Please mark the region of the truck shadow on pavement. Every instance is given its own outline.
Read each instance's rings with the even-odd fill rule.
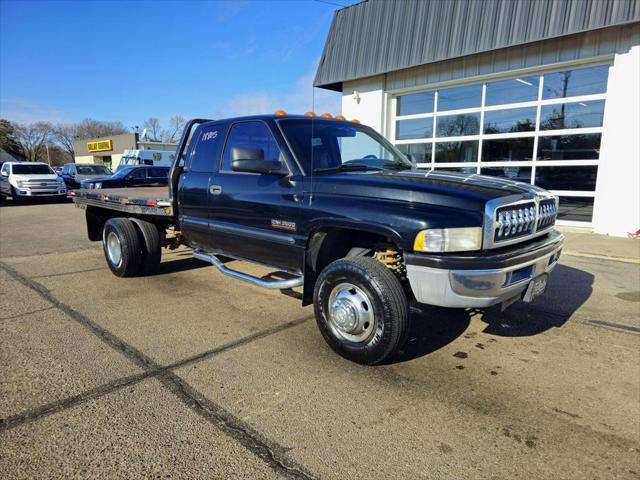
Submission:
[[[483,309],[453,309],[414,304],[411,308],[409,334],[403,350],[388,363],[399,363],[427,355],[442,348],[455,340],[466,332],[473,318],[477,316],[488,325],[481,332],[490,335],[506,337],[517,337],[538,335],[552,328],[561,328],[587,300],[593,291],[594,276],[588,272],[564,265],[559,264],[549,278],[546,294],[530,304],[517,302],[502,313],[499,305]]]
[[[158,267],[158,270],[149,276],[154,276],[180,272],[212,266],[191,256],[181,256],[183,255],[168,260],[163,260]]]

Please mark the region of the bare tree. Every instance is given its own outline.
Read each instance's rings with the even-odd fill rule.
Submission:
[[[148,138],[152,141],[161,141],[162,137],[162,130],[160,122],[158,118],[154,117],[150,117],[144,121],[143,125],[147,132]]]
[[[179,115],[177,115],[170,118],[169,124],[169,128],[168,128],[162,132],[162,141],[167,142],[176,142],[179,140],[180,136],[185,124],[185,118]]]
[[[78,132],[79,130],[78,125],[68,124],[58,124],[53,128],[52,135],[53,139],[55,142],[66,154],[68,161],[73,162],[75,156],[74,143],[77,138],[79,138]]]
[[[120,122],[106,122],[88,118],[76,125],[77,131],[77,136],[80,138],[96,138],[127,133],[129,132],[126,127]]]
[[[6,151],[11,154],[21,155],[21,148],[17,141],[16,137],[15,126],[12,122],[8,120],[2,119],[0,122],[0,148]]]
[[[46,143],[50,138],[53,129],[51,124],[47,122],[37,122],[30,124],[14,124],[16,142],[20,145],[21,150],[23,154],[28,161],[36,161],[43,156]]]

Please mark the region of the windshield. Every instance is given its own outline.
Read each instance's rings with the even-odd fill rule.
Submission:
[[[118,170],[125,167],[126,166],[136,166],[140,164],[140,160],[139,157],[128,155],[130,156],[122,156],[121,160],[117,169]]]
[[[106,167],[102,165],[77,165],[76,168],[77,174],[82,175],[112,175],[111,170]]]
[[[45,174],[55,174],[51,168],[47,165],[43,164],[14,164],[12,167],[12,173],[18,175],[25,175],[34,174],[38,175]]]
[[[287,119],[278,121],[281,127],[301,165],[307,174],[313,171],[353,166],[364,166],[376,169],[413,169],[412,163],[407,159],[382,137],[365,127],[355,124],[351,125],[331,120],[316,120],[312,122],[306,119]]]
[[[115,178],[121,178],[125,176],[133,170],[134,170],[134,167],[128,167],[118,168],[116,172],[113,176]]]

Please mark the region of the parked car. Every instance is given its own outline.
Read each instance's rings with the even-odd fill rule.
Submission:
[[[60,175],[69,189],[75,189],[80,188],[82,181],[110,176],[114,173],[109,168],[104,165],[98,164],[84,164],[68,163],[63,166],[63,169]]]
[[[9,196],[18,201],[23,198],[44,197],[65,198],[67,190],[63,180],[54,172],[50,166],[44,163],[34,162],[5,162],[0,169],[0,195]]]
[[[171,167],[175,158],[175,151],[161,150],[129,149],[124,150],[124,151],[116,171],[129,166],[147,165],[152,166],[158,166]]]
[[[133,167],[126,167],[117,171],[110,177],[94,178],[82,182],[80,187],[88,189],[111,188],[139,187],[150,186],[167,186],[170,167],[142,166],[137,166]]]
[[[102,241],[107,264],[114,274],[122,277],[152,273],[159,265],[162,246],[173,248],[183,243],[194,249],[194,257],[212,264],[224,274],[265,288],[286,289],[302,287],[302,305],[314,304],[316,320],[324,339],[337,353],[353,361],[368,364],[383,362],[401,348],[409,332],[409,301],[446,307],[481,308],[499,304],[504,308],[521,299],[529,303],[545,291],[548,275],[557,264],[565,237],[554,229],[559,199],[543,189],[520,182],[484,176],[420,171],[392,145],[370,127],[337,119],[287,115],[279,114],[212,121],[192,119],[185,128],[176,159],[186,153],[184,166],[178,159],[173,165],[168,188],[137,190],[77,190],[73,200],[85,209],[89,240]],[[218,255],[269,266],[289,276],[257,277],[230,268]]]

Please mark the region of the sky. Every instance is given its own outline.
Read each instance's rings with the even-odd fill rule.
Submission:
[[[354,4],[357,0],[326,0],[110,1],[36,1],[0,0],[0,117],[21,123],[43,120],[58,123],[73,123],[89,117],[105,121],[121,121],[129,128],[140,126],[147,117],[157,117],[165,124],[171,116],[218,118],[257,113],[271,113],[281,108],[291,113],[303,113],[315,107],[316,112],[340,113],[340,94],[311,87],[334,12],[343,5]]]

